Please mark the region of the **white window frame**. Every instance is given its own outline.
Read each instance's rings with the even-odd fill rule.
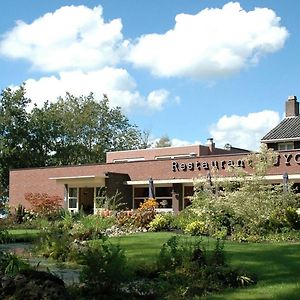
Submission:
[[[278,150],[280,151],[293,150],[294,148],[294,143],[292,142],[287,142],[283,143],[278,143]]]
[[[68,188],[68,210],[72,213],[74,213],[78,212],[79,200],[79,188],[77,187],[71,186],[69,187]],[[76,207],[72,207],[71,209],[70,204],[70,200],[76,200]],[[76,189],[76,196],[70,196],[70,190],[72,189]]]

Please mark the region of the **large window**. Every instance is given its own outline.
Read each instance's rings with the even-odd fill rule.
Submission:
[[[73,188],[69,188],[68,199],[68,208],[71,209],[77,209],[78,197],[78,189],[74,187]]]
[[[155,189],[155,199],[157,200],[159,208],[161,209],[168,208],[172,208],[172,188],[171,186],[167,187],[156,186]],[[134,207],[135,209],[139,207],[142,202],[144,202],[144,200],[148,198],[149,191],[149,187],[148,186],[144,186],[142,187],[135,187],[134,190]]]
[[[146,198],[147,200],[149,191],[148,185],[147,187],[135,187],[134,190],[134,207],[135,209],[139,207],[141,203],[143,203]]]

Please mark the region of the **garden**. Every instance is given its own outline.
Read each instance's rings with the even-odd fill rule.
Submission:
[[[100,210],[96,215],[86,215],[82,212],[71,214],[61,208],[58,197],[45,194],[26,194],[31,206],[30,212],[21,206],[13,209],[8,217],[0,220],[0,298],[5,299],[298,299],[300,290],[300,236],[299,195],[293,188],[292,183],[287,184],[269,185],[264,181],[264,173],[273,161],[275,155],[267,149],[250,157],[254,171],[251,178],[237,169],[231,169],[233,181],[222,181],[216,171],[209,182],[199,178],[195,180],[193,197],[189,206],[177,214],[157,212],[155,199],[145,199],[138,209],[132,211],[122,210],[121,205],[115,205],[116,210],[105,213]],[[73,277],[66,279],[58,269],[68,270]]]

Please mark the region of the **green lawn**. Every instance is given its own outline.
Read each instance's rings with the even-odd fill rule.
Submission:
[[[265,300],[270,299],[285,300],[296,300],[300,299],[300,243],[282,243],[278,244],[260,243],[245,243],[245,244],[230,242],[226,242],[225,247],[225,252],[229,262],[232,266],[241,268],[248,272],[252,272],[256,274],[258,278],[258,283],[252,287],[240,289],[230,290],[220,294],[215,294],[208,297],[209,300],[234,299],[246,299]],[[174,234],[170,233],[146,233],[116,238],[116,239],[125,250],[128,258],[134,263],[154,262],[162,244]],[[210,247],[214,244],[213,240],[203,239],[204,244],[210,243]]]
[[[37,238],[40,232],[40,230],[34,229],[12,229],[7,231],[9,232],[12,242],[31,242],[36,238]]]

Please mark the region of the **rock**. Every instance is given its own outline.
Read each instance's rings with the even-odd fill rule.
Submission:
[[[14,278],[6,275],[0,275],[0,299],[31,300],[37,300],[41,299],[54,300],[60,299],[61,300],[70,300],[71,298],[67,292],[63,280],[52,274],[47,272],[32,270],[23,270],[17,275]]]

